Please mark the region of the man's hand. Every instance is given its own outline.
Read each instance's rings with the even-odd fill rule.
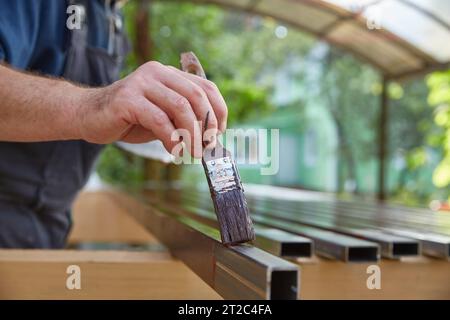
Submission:
[[[80,136],[87,141],[97,143],[107,143],[118,140],[135,143],[148,141],[156,138],[162,141],[169,153],[179,141],[172,141],[171,136],[175,129],[185,129],[189,131],[191,139],[185,141],[192,155],[201,158],[202,129],[198,122],[203,123],[209,111],[208,129],[224,131],[226,127],[227,115],[227,107],[219,91],[214,83],[194,75],[183,72],[173,67],[165,66],[157,62],[148,62],[127,77],[107,87],[98,89],[91,89],[85,97],[86,102],[78,110],[77,118],[79,122]]]
[[[192,155],[200,158],[202,154],[202,128],[197,121],[204,121],[209,110],[208,128],[222,132],[226,129],[227,115],[227,107],[219,91],[214,83],[194,75],[183,72],[173,67],[165,66],[157,62],[148,62],[127,77],[103,88],[81,88],[64,81],[34,76],[14,71],[0,65],[0,141],[42,141],[68,139],[83,139],[90,142],[104,144],[119,140],[134,143],[146,142],[156,139],[160,139],[170,153],[178,142],[171,139],[174,129],[187,129],[192,139],[185,142]]]

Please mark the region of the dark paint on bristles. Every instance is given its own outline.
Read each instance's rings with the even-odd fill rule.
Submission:
[[[240,177],[236,166],[230,152],[221,145],[216,138],[216,145],[212,148],[204,148],[202,162],[206,175],[211,196],[220,228],[222,243],[227,245],[231,245],[248,242],[255,239],[255,235],[253,226]],[[183,71],[195,74],[206,79],[204,71],[198,59],[193,52],[181,53],[181,66]],[[205,118],[204,130],[206,130],[208,125],[209,111]],[[206,147],[209,142],[203,140],[203,146]]]

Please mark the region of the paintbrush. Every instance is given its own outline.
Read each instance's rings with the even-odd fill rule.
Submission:
[[[203,141],[204,150],[203,151],[202,163],[207,179],[211,196],[220,228],[222,243],[229,245],[237,244],[254,240],[255,236],[252,220],[251,220],[248,207],[240,177],[235,163],[230,152],[222,146],[220,142],[216,138],[216,145],[212,148],[207,148],[207,141]],[[181,53],[181,67],[183,71],[195,74],[206,79],[205,73],[198,59],[193,52]],[[204,132],[207,128],[208,124],[209,112],[205,115]]]

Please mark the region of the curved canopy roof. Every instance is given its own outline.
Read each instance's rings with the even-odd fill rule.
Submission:
[[[449,67],[450,59],[450,0],[445,0],[190,0],[199,3],[212,3],[249,12],[266,16],[270,16],[290,25],[306,31],[330,43],[351,52],[359,58],[372,65],[390,79],[400,79],[436,69]]]

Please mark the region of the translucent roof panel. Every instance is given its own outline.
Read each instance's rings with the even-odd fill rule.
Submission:
[[[306,4],[299,1],[285,0],[279,0],[275,6],[273,2],[267,1],[261,1],[257,8],[259,12],[263,14],[281,18],[282,19],[293,24],[300,25],[305,29],[319,32],[329,25],[337,20],[338,16],[333,12],[329,12],[317,7]],[[302,16],[302,20],[298,18]]]
[[[329,32],[328,39],[332,43],[337,44],[358,55],[371,60],[367,61],[382,70],[390,70],[388,71],[397,75],[412,69],[419,69],[423,67],[423,61],[419,58],[412,54],[407,50],[381,38],[372,33],[360,28],[358,24],[351,20],[338,25]],[[379,59],[375,57],[383,57],[383,59]]]
[[[226,7],[275,18],[286,24],[299,28],[346,50],[380,70],[386,76],[393,79],[399,79],[439,68],[448,68],[450,61],[450,0],[190,0],[191,2],[206,3],[212,3]]]
[[[445,41],[449,42],[449,26],[439,17],[435,17],[432,11],[431,3],[438,2],[442,3],[440,17],[442,13],[446,12],[446,19],[450,19],[450,1],[424,1],[414,0],[418,5],[411,5],[413,0],[403,1],[382,1],[375,5],[368,7],[363,14],[368,19],[372,17],[379,20],[381,27],[389,31],[406,40],[440,62],[445,62],[450,60],[450,44],[444,45]],[[418,6],[419,1],[422,4],[428,2],[427,9]]]

